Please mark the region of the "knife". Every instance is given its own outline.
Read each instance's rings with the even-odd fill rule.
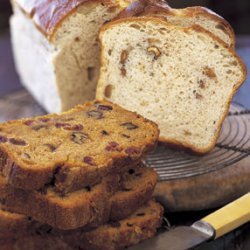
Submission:
[[[192,248],[199,245],[204,242],[211,240],[216,239],[237,228],[242,225],[250,221],[250,193],[249,193],[231,203],[209,215],[201,220],[196,222],[192,225],[190,227],[186,226],[181,226],[169,231],[162,233],[155,237],[132,247],[128,250],[184,250]]]

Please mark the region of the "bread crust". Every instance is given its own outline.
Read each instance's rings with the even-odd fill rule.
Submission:
[[[248,157],[238,163],[216,171],[207,174],[175,180],[163,181],[158,182],[154,194],[157,198],[168,210],[173,212],[182,211],[192,211],[216,208],[232,201],[248,192],[250,189],[250,172],[249,163],[250,157]]]
[[[121,23],[128,22],[126,23],[133,22],[154,22],[158,24],[164,25],[168,27],[173,27],[176,29],[182,30],[186,32],[190,30],[194,30],[197,32],[204,33],[211,37],[216,42],[221,46],[229,50],[232,55],[236,57],[241,68],[242,74],[242,78],[238,82],[234,84],[233,89],[227,101],[225,110],[220,119],[218,127],[211,142],[207,147],[199,148],[184,141],[181,142],[173,139],[160,136],[159,141],[168,145],[176,145],[182,148],[187,148],[196,153],[201,155],[205,154],[209,152],[213,149],[220,134],[221,129],[224,121],[229,111],[229,108],[232,101],[234,95],[242,84],[243,84],[246,79],[247,75],[247,69],[241,58],[237,54],[234,49],[227,46],[227,44],[215,35],[198,25],[194,25],[189,27],[181,27],[173,25],[169,23],[163,19],[150,16],[143,16],[141,17],[130,17],[123,19],[118,19],[104,25],[101,29],[99,35],[99,39],[102,40],[102,34],[108,29],[112,27]],[[102,87],[101,84],[102,80],[100,76],[97,87],[96,96],[97,98],[101,98],[101,91]],[[101,68],[104,67],[104,48],[101,44]]]
[[[134,2],[127,8],[120,12],[114,20],[131,17],[136,17],[149,16],[156,17],[161,15],[165,17],[167,22],[167,16],[177,16],[181,17],[186,18],[201,16],[207,17],[209,19],[216,21],[223,31],[230,37],[231,41],[230,47],[234,48],[236,40],[234,31],[230,24],[222,17],[217,14],[211,10],[207,8],[199,6],[189,7],[182,9],[175,9],[170,7],[166,2],[159,0],[139,0]]]
[[[79,6],[88,3],[100,3],[105,6],[110,7],[110,8],[119,6],[119,1],[101,0],[74,0],[70,1],[60,0],[55,1],[47,0],[31,0],[27,1],[23,0],[13,0],[13,4],[17,5],[25,14],[33,20],[37,28],[50,40],[51,40],[56,31],[64,20],[66,18],[71,14],[75,12]]]

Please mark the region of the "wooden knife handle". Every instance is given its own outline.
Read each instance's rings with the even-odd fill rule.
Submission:
[[[222,236],[240,226],[250,221],[250,193],[249,193],[245,195],[213,213],[202,219],[202,221],[204,221],[210,224],[215,230],[216,234],[215,238]]]

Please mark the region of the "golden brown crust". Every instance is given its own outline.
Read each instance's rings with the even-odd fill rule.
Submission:
[[[203,16],[215,21],[218,23],[218,27],[230,37],[231,41],[230,47],[235,48],[235,34],[231,26],[225,19],[209,9],[199,6],[189,7],[182,9],[175,9],[170,7],[166,2],[159,0],[139,0],[134,2],[128,7],[119,13],[117,17],[114,20],[131,17],[139,17],[146,16],[159,17],[163,16],[167,19],[168,16],[179,16],[184,18],[199,17]]]
[[[248,192],[250,189],[250,174],[249,157],[248,157],[236,164],[214,172],[197,176],[177,180],[161,181],[157,184],[154,194],[160,202],[161,201],[168,210],[173,212],[180,211],[187,211],[200,210],[218,207],[232,201]]]
[[[96,3],[100,2],[103,5],[110,7],[115,7],[119,5],[117,1],[101,0],[67,0],[69,1],[61,0],[54,1],[48,0],[14,0],[14,3],[18,5],[20,9],[30,17],[34,22],[39,30],[46,36],[50,39],[53,35],[55,31],[60,25],[63,20],[73,12],[80,6],[86,3],[96,2]]]
[[[247,69],[241,58],[238,56],[233,48],[229,48],[226,43],[216,36],[207,30],[198,25],[194,25],[190,27],[177,27],[169,23],[162,19],[154,17],[148,16],[144,16],[140,17],[130,17],[123,19],[118,19],[108,23],[102,27],[99,36],[101,40],[102,35],[105,31],[113,26],[126,22],[153,22],[177,29],[183,30],[188,32],[190,30],[194,30],[198,32],[204,33],[213,38],[213,40],[223,47],[229,50],[232,55],[236,57],[241,68],[243,75],[241,79],[236,83],[234,84],[232,92],[228,99],[224,113],[221,117],[218,127],[214,135],[214,137],[209,146],[205,148],[199,148],[189,144],[190,143],[176,141],[176,140],[169,138],[161,137],[160,135],[159,141],[168,145],[175,145],[181,148],[186,148],[191,149],[194,153],[201,154],[205,154],[209,152],[213,149],[220,134],[221,129],[224,121],[229,111],[229,108],[232,101],[234,95],[242,84],[243,84],[246,79],[247,75]],[[103,45],[101,48],[101,67],[103,67],[104,60],[104,56]],[[97,95],[98,93],[98,86],[97,88]],[[100,86],[100,84],[97,85]]]
[[[209,17],[213,20],[217,22],[218,22],[218,27],[224,32],[231,38],[231,42],[230,47],[234,48],[236,42],[235,33],[232,27],[229,23],[229,22],[219,15],[211,10],[207,8],[199,6],[193,6],[195,7],[190,7],[180,10],[183,11],[182,15],[185,16],[189,17],[200,16],[205,16]]]
[[[37,190],[49,185],[55,187],[56,191],[63,193],[67,193],[100,182],[102,177],[112,173],[122,172],[127,166],[135,164],[149,151],[153,149],[157,141],[159,135],[159,131],[157,125],[150,121],[132,112],[126,111],[118,106],[111,103],[96,100],[77,107],[60,115],[50,115],[16,121],[12,121],[0,125],[1,130],[0,135],[8,140],[4,142],[0,142],[0,170],[11,185],[27,190]],[[54,144],[60,143],[60,148],[65,147],[62,155],[60,150],[51,152],[43,152],[43,157],[38,160],[37,156],[41,152],[35,153],[37,148],[45,143],[45,139]],[[75,127],[77,125],[76,130],[80,126],[81,131],[76,133],[87,135],[90,140],[79,145],[70,139],[73,132],[68,130]],[[23,146],[10,144],[10,137],[16,137],[27,140],[27,145]],[[67,130],[61,128],[57,129],[56,125],[66,124],[62,119],[70,118],[75,120],[66,122],[71,127],[66,127]],[[45,131],[34,131],[34,123],[40,126],[47,126]],[[93,115],[102,115],[102,118],[89,117],[89,112],[94,112]],[[96,145],[91,152],[86,153],[89,149],[90,145]],[[75,149],[80,150],[76,156],[72,150],[73,145]],[[87,157],[87,162],[77,156],[82,155]],[[110,108],[110,110],[99,110],[99,105],[104,108]],[[24,156],[28,153],[31,157],[28,159],[19,156]],[[99,141],[102,141],[103,148],[99,147]],[[108,145],[113,142],[115,149]],[[61,143],[60,138],[66,138]],[[31,159],[33,164],[27,164]],[[68,159],[68,155],[74,158]],[[80,119],[77,123],[75,119]],[[45,162],[45,158],[50,160]]]

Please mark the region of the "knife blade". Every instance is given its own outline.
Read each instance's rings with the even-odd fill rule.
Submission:
[[[193,227],[183,226],[177,227],[167,232],[162,233],[158,235],[158,236],[151,239],[145,241],[140,244],[133,247],[129,248],[129,250],[180,250],[189,249],[195,246],[197,246],[204,242],[208,241],[214,237],[214,229],[208,225],[209,229],[208,228],[208,233],[205,233],[196,229]]]
[[[192,248],[199,245],[204,242],[218,238],[238,227],[250,221],[250,192],[242,197],[231,203],[211,214],[201,220],[196,222],[190,227],[186,226],[181,226],[169,231],[162,233],[155,237],[130,248],[128,250],[184,250]]]

